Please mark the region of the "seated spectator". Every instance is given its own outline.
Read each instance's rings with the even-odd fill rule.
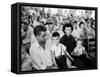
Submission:
[[[68,23],[64,25],[63,28],[63,32],[65,33],[63,37],[60,39],[60,43],[66,46],[68,53],[71,54],[71,53],[75,47],[76,46],[76,42],[74,38],[71,34],[73,30],[73,28],[71,24],[69,23]]]
[[[78,23],[77,21],[74,21],[73,26],[72,36],[76,39],[80,38],[80,34],[79,30]]]
[[[22,42],[24,45],[24,46],[28,53],[29,53],[29,49],[31,44],[31,37],[33,33],[33,29],[28,23],[24,22],[22,22],[21,25],[22,29],[22,33],[24,37],[24,40],[23,38]]]
[[[66,48],[63,44],[59,43],[60,39],[60,34],[58,32],[54,32],[52,35],[52,39],[54,44],[52,45],[51,50],[53,53],[55,64],[56,65],[57,65],[59,69],[65,69],[66,70],[68,68],[72,68],[71,63],[68,59],[69,57],[72,61],[73,59],[66,50]],[[67,61],[67,62],[66,63],[66,61]]]
[[[64,45],[66,46],[68,52],[74,59],[74,61],[72,61],[72,65],[73,65],[79,68],[83,67],[84,65],[83,61],[77,57],[76,57],[72,55],[71,54],[76,46],[76,42],[74,38],[71,34],[73,29],[72,25],[68,23],[67,25],[66,23],[63,27],[63,30],[65,34],[61,39],[60,42]]]
[[[55,66],[54,65],[54,64],[52,60],[52,57],[51,52],[49,48],[48,46],[47,48],[46,41],[47,43],[46,38],[46,28],[43,26],[39,25],[35,27],[34,30],[34,34],[36,38],[37,41],[34,42],[31,47],[29,52],[30,54],[30,56],[32,60],[32,67],[38,70],[43,70],[54,69],[57,67]]]

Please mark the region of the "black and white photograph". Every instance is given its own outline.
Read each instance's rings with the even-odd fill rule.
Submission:
[[[44,6],[39,5],[35,6],[31,4],[32,5],[21,5],[20,8],[20,22],[19,20],[20,26],[20,31],[19,29],[20,35],[20,54],[16,54],[20,56],[20,67],[19,65],[21,72],[32,71],[32,72],[39,71],[66,71],[71,70],[86,69],[84,70],[91,69],[96,69],[97,67],[97,27],[96,10],[88,7],[78,7],[67,7],[67,5],[63,7],[59,6],[60,7],[53,7],[52,5],[48,7],[49,6],[44,5]]]

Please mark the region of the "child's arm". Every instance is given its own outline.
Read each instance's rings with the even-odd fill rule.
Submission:
[[[52,61],[55,67],[56,66],[57,66],[55,59],[55,52],[53,51],[51,51]]]
[[[74,60],[67,51],[64,51],[67,56],[73,61]]]
[[[85,49],[84,47],[83,50],[83,54],[85,54],[87,58],[91,58],[88,56],[88,54]]]
[[[78,52],[76,51],[78,51],[76,47],[71,54],[71,55],[78,56]]]

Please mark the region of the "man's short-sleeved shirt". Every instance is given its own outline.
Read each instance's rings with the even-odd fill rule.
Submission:
[[[51,53],[49,48],[48,47],[44,47],[47,48],[45,50],[39,45],[37,41],[35,41],[32,45],[30,49],[30,55],[33,61],[32,65],[34,65],[32,66],[38,70],[43,70],[47,68],[47,66],[52,66],[53,62],[52,64],[51,55]],[[34,62],[35,62],[35,63],[34,64]]]

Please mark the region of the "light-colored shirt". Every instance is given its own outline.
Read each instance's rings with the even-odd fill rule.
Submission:
[[[78,29],[73,29],[72,34],[73,37],[77,39],[80,38],[81,33],[82,33],[81,29],[77,28]]]
[[[82,45],[81,47],[76,47],[74,50],[74,52],[78,53],[78,55],[82,55],[84,53],[82,52],[86,50],[85,49]]]
[[[27,71],[32,70],[32,61],[29,55],[26,53],[24,60],[24,61],[21,66],[21,70],[23,71]]]
[[[60,42],[58,46],[54,45],[53,44],[51,48],[50,48],[52,52],[56,53],[55,54],[55,57],[57,57],[61,55],[62,55],[66,54],[63,52],[66,51],[66,47],[62,44]]]
[[[31,41],[31,37],[33,33],[33,29],[30,25],[28,28],[27,34],[26,32],[26,37],[23,41],[23,44],[30,43]]]
[[[33,33],[31,37],[31,47],[32,45],[35,41],[37,41],[35,36],[34,33]]]
[[[47,66],[52,66],[53,65],[52,61],[51,54],[49,47],[45,47],[45,50],[39,45],[37,41],[35,41],[32,45],[30,49],[30,53],[29,51],[31,57],[33,61],[32,66],[38,70],[43,70],[47,68]],[[47,46],[47,45],[46,44],[46,46]],[[35,63],[34,64],[34,62],[35,62]]]
[[[34,19],[33,26],[34,27],[35,27],[41,24],[37,21],[35,20]]]

